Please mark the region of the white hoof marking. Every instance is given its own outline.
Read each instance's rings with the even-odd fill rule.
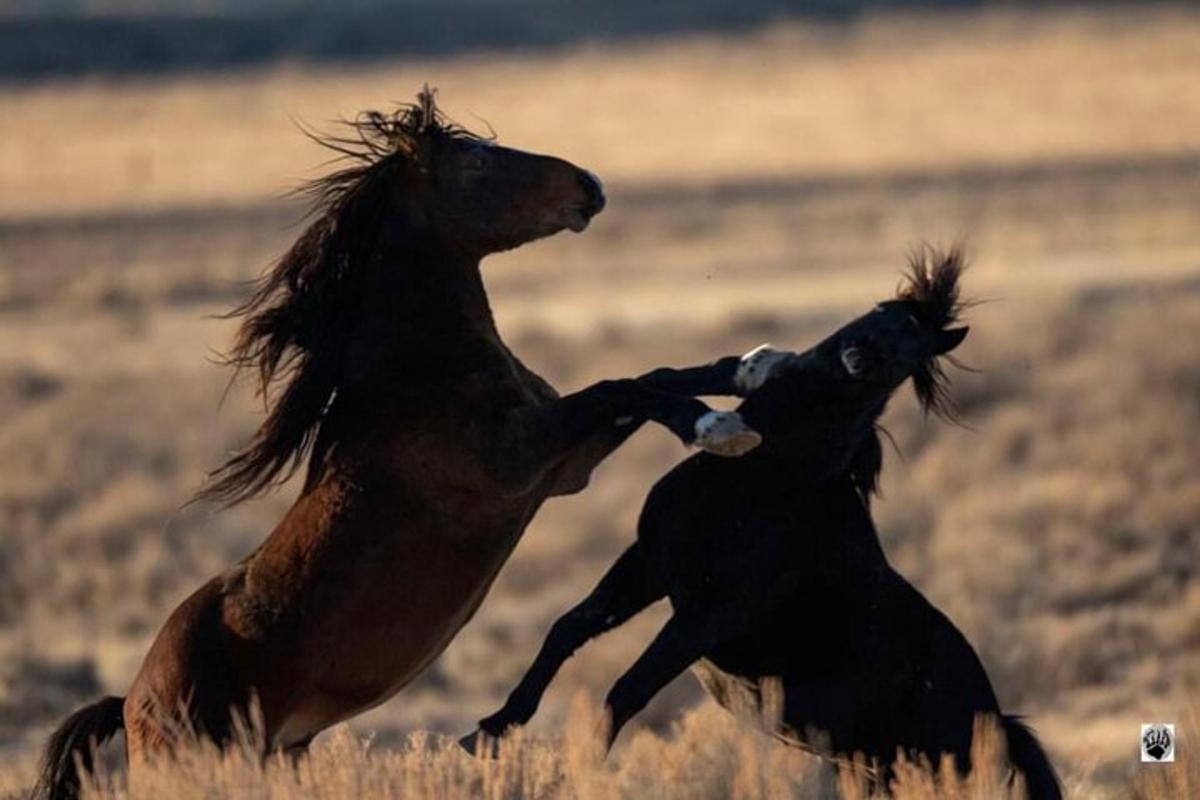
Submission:
[[[788,351],[777,350],[768,344],[763,344],[747,353],[742,357],[734,377],[735,388],[743,395],[748,394],[758,389],[772,376],[779,366],[791,358],[795,354]]]
[[[696,439],[694,445],[708,452],[723,456],[736,457],[756,448],[762,441],[762,436],[747,425],[736,412],[710,411],[699,418],[695,424]]]

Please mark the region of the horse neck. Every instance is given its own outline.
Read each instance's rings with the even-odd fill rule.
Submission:
[[[376,323],[365,326],[363,337],[384,356],[382,366],[418,362],[427,366],[441,364],[449,371],[459,371],[482,352],[501,344],[481,274],[479,258],[446,243],[434,235],[409,233],[403,237],[385,237],[378,252],[381,268],[375,271],[375,280],[368,286],[364,317]]]
[[[379,410],[387,408],[389,417],[402,408],[427,409],[432,402],[448,403],[447,386],[507,352],[499,338],[480,273],[479,260],[442,245],[433,237],[385,236],[374,254],[370,277],[364,288],[356,330],[343,353],[344,377],[324,417],[311,457],[305,491],[315,486],[326,472],[326,458],[338,443],[371,442],[380,438]]]
[[[762,457],[797,480],[808,481],[840,473],[854,459],[860,442],[873,434],[875,422],[886,406],[887,398],[867,399],[846,394],[816,368],[796,370],[769,383],[749,398],[743,405],[743,413],[749,423],[760,428],[767,440],[760,450]]]

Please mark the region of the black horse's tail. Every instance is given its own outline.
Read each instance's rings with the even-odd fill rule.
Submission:
[[[1003,716],[1003,726],[1007,739],[1009,758],[1013,766],[1023,774],[1029,800],[1061,800],[1063,795],[1059,779],[1054,768],[1032,729],[1016,716]]]
[[[80,777],[76,768],[76,756],[85,770],[92,770],[93,749],[107,740],[124,727],[123,698],[109,696],[77,711],[67,718],[50,738],[45,751],[38,781],[32,793],[33,800],[76,800],[80,793]]]

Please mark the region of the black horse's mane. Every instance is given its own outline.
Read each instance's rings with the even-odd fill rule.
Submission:
[[[897,290],[896,300],[908,304],[922,326],[934,331],[941,331],[961,320],[962,312],[972,304],[960,297],[959,280],[966,267],[966,258],[961,249],[956,247],[944,252],[930,246],[924,246],[910,253],[904,284]],[[915,392],[924,411],[953,422],[959,422],[958,413],[949,390],[949,379],[941,362],[942,358],[961,368],[962,364],[949,355],[931,358],[922,364],[912,376]],[[847,473],[863,501],[869,506],[871,497],[879,492],[879,481],[883,463],[882,438],[886,437],[899,452],[894,439],[883,425],[876,424],[851,458]]]
[[[906,282],[897,292],[897,299],[910,304],[922,326],[929,330],[942,331],[960,320],[962,312],[970,305],[960,295],[959,280],[966,266],[966,258],[961,248],[956,247],[944,252],[929,246],[924,246],[910,253]],[[958,421],[958,413],[949,390],[949,380],[942,363],[942,358],[957,366],[963,366],[951,356],[945,355],[927,360],[912,376],[915,392],[924,410],[952,422]]]
[[[310,453],[327,409],[344,379],[345,350],[360,321],[363,295],[378,257],[377,246],[384,223],[394,229],[400,226],[394,196],[398,181],[405,181],[431,155],[429,144],[439,138],[481,138],[449,121],[436,106],[434,92],[426,86],[414,104],[403,104],[389,114],[369,110],[342,124],[349,132],[339,136],[321,136],[305,131],[316,142],[338,154],[333,161],[350,163],[308,184],[298,191],[311,199],[308,228],[270,270],[255,283],[250,298],[225,316],[243,319],[233,345],[223,360],[235,369],[234,377],[247,369],[256,373],[258,394],[267,406],[267,416],[245,447],[212,472],[197,497],[232,505],[250,498],[290,478]]]

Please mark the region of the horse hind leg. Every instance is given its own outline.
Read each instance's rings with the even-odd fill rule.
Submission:
[[[183,602],[172,614],[154,641],[128,694],[124,708],[131,777],[136,765],[204,737],[221,746],[227,745],[238,733],[234,720],[240,716],[251,722],[251,693],[241,684],[238,666],[230,657],[222,616],[223,589],[219,578],[208,583]]]

